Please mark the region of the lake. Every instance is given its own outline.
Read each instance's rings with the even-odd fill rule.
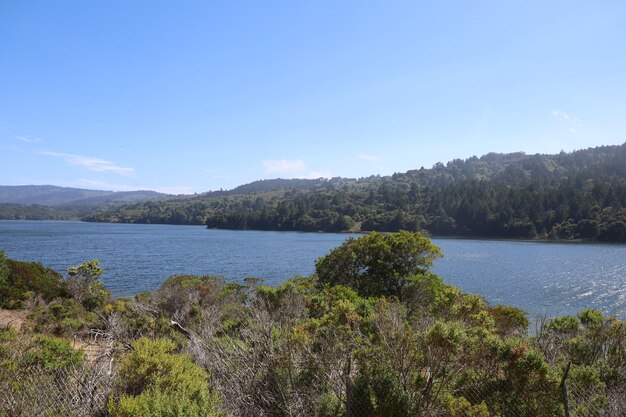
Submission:
[[[183,226],[37,221],[0,221],[0,247],[10,258],[40,262],[60,272],[90,259],[99,259],[105,271],[103,280],[117,297],[155,289],[171,274],[221,274],[228,279],[240,281],[247,277],[261,277],[274,286],[295,275],[307,275],[313,272],[315,260],[343,242],[349,235],[343,234],[212,230],[197,226]],[[433,270],[448,282],[466,291],[482,295],[492,304],[507,304],[522,308],[530,313],[531,318],[538,314],[557,315],[575,313],[585,307],[592,307],[626,320],[626,245],[555,243],[433,238],[434,243],[441,247],[445,257],[437,262]]]

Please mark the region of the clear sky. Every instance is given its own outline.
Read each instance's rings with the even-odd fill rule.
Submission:
[[[555,153],[594,146],[624,143],[626,136],[626,7],[625,1],[288,1],[20,1],[0,0],[0,185],[44,184],[113,190],[150,189],[184,194],[231,187],[261,178],[384,175],[489,152]]]

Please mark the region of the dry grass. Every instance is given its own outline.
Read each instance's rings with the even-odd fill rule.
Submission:
[[[27,311],[23,310],[12,310],[0,309],[0,326],[5,328],[9,327],[19,332],[27,321]]]

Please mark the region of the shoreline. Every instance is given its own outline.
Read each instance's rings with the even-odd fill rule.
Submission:
[[[182,224],[160,223],[111,222],[99,222],[87,221],[80,219],[65,220],[55,219],[0,219],[0,221],[4,221],[11,222],[15,221],[40,222],[60,222],[95,224],[114,224],[137,225],[186,226],[202,227],[208,230],[239,231],[274,232],[309,233],[314,234],[346,234],[367,235],[374,231],[352,231],[348,230],[335,232],[317,231],[281,230],[233,229],[227,229],[209,228],[202,224]],[[436,239],[463,240],[499,241],[506,242],[539,243],[549,244],[554,243],[577,244],[597,244],[626,245],[626,243],[596,240],[592,239],[555,239],[557,240],[538,238],[513,238],[495,237],[475,235],[466,236],[454,235],[434,235],[424,230],[420,231],[426,237]],[[376,232],[382,234],[391,232]]]

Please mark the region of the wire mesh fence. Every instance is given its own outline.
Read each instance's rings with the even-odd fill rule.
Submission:
[[[539,387],[502,385],[498,386],[465,384],[454,391],[455,403],[444,407],[438,402],[425,402],[410,416],[436,417],[530,417],[545,416],[584,417],[626,417],[626,388],[606,388],[580,383],[572,383],[564,388],[556,384]],[[106,416],[106,407],[110,396],[114,395],[113,372],[109,360],[103,360],[61,369],[48,369],[41,367],[31,367],[6,371],[0,376],[0,417],[61,416],[83,417],[92,416]],[[332,411],[326,409],[325,416],[333,415],[341,417],[401,416],[393,410],[381,410],[366,406],[355,393],[349,395]],[[304,410],[294,405],[294,409]]]
[[[82,417],[103,415],[106,407],[106,403],[112,389],[112,372],[109,361],[103,360],[95,362],[86,363],[73,367],[65,367],[57,369],[48,369],[44,367],[36,366],[19,369],[4,370],[0,378],[0,417],[65,416]]]
[[[626,417],[626,388],[623,387],[619,388],[603,389],[591,387],[573,386],[568,389],[569,412],[571,416],[582,417]]]
[[[479,415],[475,409],[457,414],[464,417],[479,416],[522,417],[545,416],[551,415],[545,410],[553,410],[555,416],[574,417],[626,417],[626,392],[625,388],[617,389],[610,389],[578,386],[574,385],[567,388],[566,397],[561,387],[546,386],[544,391],[529,397],[530,390],[521,389],[499,398],[495,396],[486,396],[478,390],[469,390],[465,397],[472,405],[484,404],[488,412]]]
[[[462,392],[456,392],[457,397],[451,402],[441,401],[425,405],[410,416],[431,417],[626,417],[626,391],[622,389],[577,388],[569,390],[567,396],[568,408],[566,408],[562,392],[558,386],[544,386],[545,391],[536,391],[537,386],[532,390],[521,387],[501,391],[487,390],[483,388],[474,387],[464,388]],[[380,417],[406,415],[395,413],[389,410],[385,411],[377,410],[373,412],[368,408],[364,408],[359,404],[349,404],[337,416],[354,417],[366,417],[375,416]]]

